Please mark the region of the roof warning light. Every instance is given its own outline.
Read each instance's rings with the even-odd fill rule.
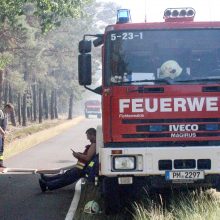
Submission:
[[[188,8],[170,8],[166,9],[164,13],[164,17],[165,21],[193,21],[193,20],[195,16],[195,10],[193,8],[189,7],[190,8],[186,7]]]
[[[121,9],[117,10],[117,24],[127,23],[131,22],[131,18],[130,11],[129,9]]]

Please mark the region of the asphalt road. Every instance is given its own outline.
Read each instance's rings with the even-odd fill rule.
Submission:
[[[74,184],[68,186],[51,192],[41,193],[38,183],[39,174],[11,174],[9,175],[0,175],[0,219],[5,220],[64,220],[67,213],[74,194]],[[95,127],[99,124],[101,124],[101,120],[94,118],[82,120],[84,121],[61,134],[43,143],[37,145],[5,161],[7,167],[43,169],[47,169],[63,167],[71,165],[76,161],[71,154],[70,147],[78,151],[83,151],[85,145],[89,143],[86,139],[85,131],[90,127]]]

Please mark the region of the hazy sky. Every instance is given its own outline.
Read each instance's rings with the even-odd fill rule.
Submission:
[[[134,22],[143,22],[145,18],[145,12],[146,10],[147,20],[150,21],[163,21],[163,16],[164,10],[167,8],[184,7],[193,7],[196,11],[195,21],[201,20],[202,21],[206,20],[209,21],[219,20],[220,22],[220,0],[98,0],[96,1],[114,2],[122,6],[122,8],[127,8],[131,10],[131,15],[133,23]]]

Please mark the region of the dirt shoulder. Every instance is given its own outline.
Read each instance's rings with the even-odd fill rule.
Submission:
[[[105,215],[104,211],[103,213],[104,205],[103,200],[101,196],[101,191],[100,187],[102,186],[96,186],[92,183],[85,182],[87,183],[86,184],[82,184],[81,189],[81,194],[80,198],[75,215],[73,219],[74,220],[122,220],[126,219],[127,220],[131,220],[131,216],[125,213],[127,212],[124,211],[120,212],[119,214]],[[98,203],[99,204],[100,212],[101,213],[95,214],[88,214],[84,212],[84,208],[87,202],[89,202],[90,201],[94,201]]]

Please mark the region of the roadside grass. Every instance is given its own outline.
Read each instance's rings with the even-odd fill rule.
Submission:
[[[165,205],[166,201],[162,201],[158,203],[153,202],[148,198],[146,197],[144,202],[139,204],[135,203],[134,208],[135,212],[133,218],[135,220],[220,220],[220,195],[214,189],[204,190],[206,191],[200,190],[182,192],[175,194],[171,194],[169,199],[169,203]]]
[[[100,206],[102,210],[104,204],[100,195],[99,188],[91,184],[82,185],[81,195],[75,215],[73,219],[76,220],[122,220],[126,219],[143,220],[220,220],[220,194],[213,189],[205,190],[198,190],[192,191],[192,190],[173,192],[163,199],[163,196],[151,197],[147,195],[142,195],[143,197],[139,203],[133,203],[133,209],[129,209],[127,213],[134,213],[128,216],[125,212],[118,214],[114,215],[106,216],[103,212],[99,214],[86,214],[83,210],[85,205],[88,201],[95,200]]]
[[[26,127],[14,127],[10,126],[9,128],[9,132],[7,132],[5,141],[5,145],[4,158],[7,159],[31,147],[49,139],[63,132],[69,128],[80,122],[83,118],[84,117],[80,116],[78,117],[71,119],[73,120],[62,119],[50,121],[46,121],[41,124],[32,124]]]

